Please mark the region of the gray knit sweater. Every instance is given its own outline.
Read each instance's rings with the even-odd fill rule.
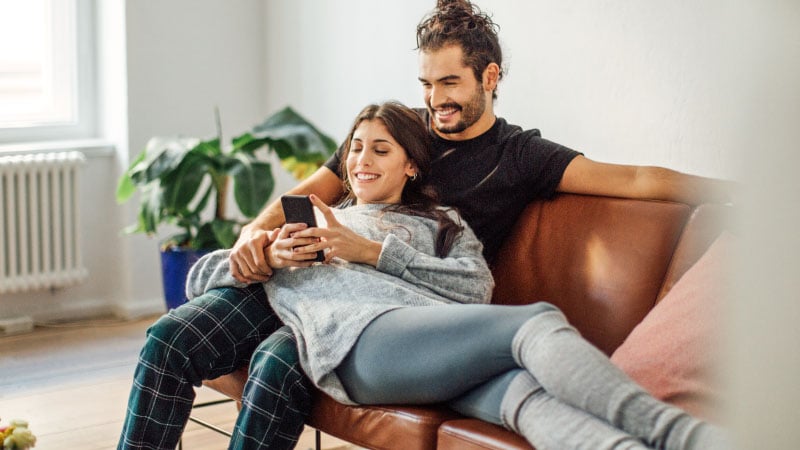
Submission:
[[[270,280],[263,285],[271,306],[285,324],[289,325],[297,337],[301,366],[315,385],[342,403],[352,404],[334,370],[346,356],[368,324],[382,313],[400,307],[433,305],[451,303],[489,303],[494,284],[490,271],[481,253],[482,246],[471,230],[453,211],[449,215],[465,227],[446,258],[433,257],[437,223],[429,219],[381,210],[385,205],[362,205],[333,210],[339,222],[369,239],[383,242],[377,266],[353,263],[336,258],[328,264],[316,264],[307,268],[277,269]],[[213,288],[228,286],[245,286],[230,275],[228,261],[229,250],[221,250],[205,255],[192,269],[187,280],[187,296],[191,299]]]

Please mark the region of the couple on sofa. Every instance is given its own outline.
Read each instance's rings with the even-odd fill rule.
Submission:
[[[651,177],[625,182],[638,168],[599,164],[498,119],[492,113],[492,98],[500,76],[501,57],[491,21],[466,2],[447,2],[420,27],[420,73],[428,109],[422,122],[416,112],[392,103],[368,107],[358,116],[344,145],[330,162],[296,191],[317,192],[314,202],[327,218],[327,228],[302,229],[299,225],[267,226],[270,210],[246,230],[232,253],[214,253],[195,267],[189,287],[198,298],[166,315],[150,329],[136,374],[120,448],[171,448],[176,444],[194,400],[193,385],[236,369],[252,357],[250,375],[231,448],[291,448],[301,428],[307,391],[292,359],[269,358],[278,344],[300,353],[301,365],[318,387],[344,403],[447,403],[463,413],[515,429],[539,448],[712,448],[722,442],[714,428],[652,398],[609,363],[607,358],[579,337],[555,308],[543,303],[520,307],[484,305],[453,306],[448,303],[488,303],[492,280],[480,250],[491,261],[517,215],[529,200],[559,191],[694,201],[707,181],[658,168],[658,182]],[[276,371],[281,363],[292,384],[278,388],[287,399],[260,400],[275,390],[256,375],[263,370]],[[332,210],[326,206],[343,190],[338,174],[350,185],[348,207]],[[426,188],[429,183],[439,187],[444,204],[458,206],[467,224],[454,212],[440,208]],[[308,255],[327,249],[327,264],[309,266]],[[491,323],[493,330],[476,335],[476,323]],[[229,287],[238,281],[265,282],[240,289]],[[453,27],[467,16],[474,26]]]
[[[368,106],[357,117],[343,148],[341,169],[349,192],[338,209],[331,208],[312,195],[312,200],[326,218],[327,228],[306,228],[301,224],[287,224],[272,233],[266,257],[275,271],[261,293],[253,292],[237,313],[250,320],[272,319],[276,328],[281,320],[297,336],[301,365],[316,386],[339,401],[347,404],[428,403],[446,402],[464,414],[509,427],[526,437],[536,448],[724,448],[724,441],[715,428],[649,395],[612,364],[605,355],[581,338],[556,308],[544,302],[525,306],[478,305],[489,302],[494,283],[479,241],[455,211],[439,207],[429,185],[430,150],[427,132],[421,118],[412,110],[395,103]],[[139,387],[131,397],[139,415],[167,413],[147,390],[168,384],[191,384],[214,356],[198,340],[214,338],[214,302],[208,302],[218,288],[247,287],[231,276],[227,249],[203,257],[192,270],[186,287],[193,301],[167,314],[150,332],[136,376]],[[306,263],[320,250],[326,250],[325,264]],[[146,426],[136,430],[146,440],[155,431]],[[240,434],[241,448],[258,447]],[[157,377],[169,382],[152,384]],[[194,336],[201,329],[210,334]],[[148,421],[135,419],[131,425]]]

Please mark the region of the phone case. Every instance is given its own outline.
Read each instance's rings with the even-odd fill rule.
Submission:
[[[315,227],[317,226],[312,203],[308,197],[304,195],[285,195],[281,197],[281,202],[284,213],[286,223],[305,223],[309,227]],[[313,261],[324,261],[324,251],[318,251],[317,256]]]

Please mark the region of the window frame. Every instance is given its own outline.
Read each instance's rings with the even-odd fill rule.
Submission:
[[[74,4],[75,18],[73,26],[75,35],[74,66],[73,120],[65,123],[49,123],[7,127],[0,126],[0,154],[4,145],[95,138],[97,135],[97,116],[98,102],[97,71],[96,24],[96,9],[93,0],[71,0]],[[66,0],[47,0],[53,3],[62,2]]]

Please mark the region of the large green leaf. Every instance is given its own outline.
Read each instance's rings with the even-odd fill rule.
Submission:
[[[239,224],[231,220],[225,220],[215,219],[206,223],[199,228],[196,236],[191,243],[192,248],[197,249],[207,249],[211,250],[219,248],[231,248],[235,242],[238,235]]]
[[[139,185],[148,183],[154,179],[161,178],[177,168],[181,163],[186,155],[200,143],[200,139],[192,138],[170,137],[155,137],[149,140],[144,151],[144,158],[138,160],[127,172],[134,183]]]
[[[141,192],[140,206],[138,218],[139,224],[139,229],[143,232],[149,234],[154,234],[157,230],[157,225],[161,222],[162,216],[161,194],[158,179],[142,187]]]
[[[266,121],[254,127],[249,134],[257,141],[261,141],[265,144],[271,146],[278,154],[282,158],[293,156],[299,159],[310,158],[325,158],[334,152],[337,144],[326,135],[322,133],[306,119],[288,106],[269,117]]]
[[[236,157],[236,163],[231,170],[235,200],[240,211],[248,218],[253,218],[263,209],[274,189],[274,181],[270,163],[255,160],[241,154]]]
[[[265,145],[264,139],[256,139],[253,135],[249,133],[245,133],[232,139],[232,153],[236,153],[240,152],[251,153]]]
[[[194,213],[198,214],[203,211],[204,211],[210,199],[215,196],[216,190],[214,185],[211,182],[194,209]]]
[[[238,236],[239,230],[239,224],[230,220],[221,220],[215,219],[211,224],[214,235],[221,248],[231,248],[234,244]]]
[[[214,234],[211,223],[204,223],[198,230],[196,235],[190,244],[193,249],[216,249],[222,247]]]
[[[198,143],[196,147],[192,149],[192,152],[200,152],[212,158],[223,154],[219,139],[218,138],[214,138],[209,140],[205,140]]]
[[[135,191],[136,187],[127,170],[120,178],[118,184],[116,192],[116,199],[118,203],[122,203],[128,200],[132,196]],[[132,161],[131,167],[135,166],[144,160],[146,156],[145,152],[141,152],[133,162]]]
[[[197,153],[187,153],[178,167],[174,170],[165,175],[161,181],[161,186],[163,190],[163,204],[165,208],[176,213],[181,211],[188,210],[191,202],[197,196],[203,181],[209,174],[211,163],[207,156]]]

